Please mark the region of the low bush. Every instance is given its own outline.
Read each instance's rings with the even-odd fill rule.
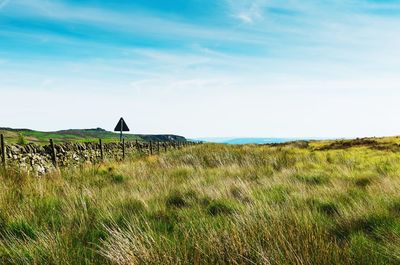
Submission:
[[[111,178],[112,182],[116,184],[120,184],[124,182],[125,178],[122,174],[111,174]]]
[[[27,143],[27,142],[23,133],[19,133],[18,138],[17,144],[22,145],[26,145]]]
[[[180,192],[175,191],[168,195],[168,196],[166,199],[166,204],[167,208],[181,208],[187,206],[187,203],[184,197]]]
[[[21,219],[10,223],[8,227],[8,232],[10,235],[20,239],[36,239],[37,235],[37,233],[34,227],[27,221],[23,219]]]
[[[339,215],[339,210],[336,204],[332,202],[318,202],[316,206],[319,212],[323,213],[329,216]]]
[[[371,184],[372,180],[372,178],[368,177],[361,177],[356,179],[355,180],[355,184],[357,187],[364,188]]]
[[[347,220],[343,220],[338,223],[334,229],[334,233],[338,238],[343,239],[347,238],[351,235],[357,233],[363,233],[376,239],[380,238],[382,232],[391,228],[395,223],[395,218],[384,214],[372,214],[360,217]]]
[[[234,208],[231,205],[231,204],[225,201],[221,200],[215,200],[210,202],[206,209],[207,209],[208,214],[212,215],[213,216],[222,215],[226,215],[231,214],[234,212]]]

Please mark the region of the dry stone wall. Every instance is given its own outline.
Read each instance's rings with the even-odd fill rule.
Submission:
[[[6,167],[22,170],[39,174],[43,174],[55,170],[52,157],[52,150],[51,145],[45,145],[43,146],[34,144],[18,145],[5,145],[6,157]],[[54,144],[54,148],[56,152],[57,166],[62,167],[74,166],[86,163],[97,163],[101,161],[100,143],[65,143],[63,144]],[[160,152],[173,149],[178,148],[184,145],[192,144],[194,143],[163,142],[161,143],[139,142],[125,142],[125,154],[128,156],[134,152],[141,153],[150,154],[152,148],[154,154]],[[122,143],[103,143],[103,153],[104,159],[115,160],[121,160],[123,156],[122,153]]]

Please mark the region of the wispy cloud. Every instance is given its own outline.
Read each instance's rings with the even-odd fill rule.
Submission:
[[[231,16],[239,20],[244,23],[250,24],[263,19],[264,15],[265,14],[264,9],[268,1],[264,0],[227,0],[227,2],[231,11]]]

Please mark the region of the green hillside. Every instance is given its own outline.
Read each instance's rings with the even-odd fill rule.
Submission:
[[[106,142],[110,141],[118,141],[120,136],[118,133],[110,132],[100,128],[92,129],[73,129],[50,132],[45,132],[25,129],[0,128],[0,134],[3,134],[8,143],[17,143],[23,140],[27,143],[34,143],[43,144],[48,143],[49,139],[52,139],[56,142],[81,142],[96,141],[100,138]],[[127,140],[150,141],[186,141],[185,137],[174,135],[150,135],[128,134],[124,134],[124,138]]]

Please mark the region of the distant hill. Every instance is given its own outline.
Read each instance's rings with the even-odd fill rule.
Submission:
[[[103,138],[104,142],[118,141],[120,137],[118,133],[107,131],[101,128],[89,129],[71,129],[52,132],[45,132],[26,129],[22,129],[4,128],[0,127],[0,134],[3,134],[8,143],[17,143],[22,135],[25,141],[29,143],[48,143],[50,138],[57,142],[79,142],[96,141]],[[186,138],[178,135],[153,135],[131,134],[124,134],[124,138],[127,140],[150,141],[186,141]]]
[[[217,143],[232,144],[264,144],[281,143],[290,142],[300,140],[309,140],[311,139],[295,138],[227,138],[212,137],[208,138],[200,138],[195,140],[201,140],[201,141]]]

